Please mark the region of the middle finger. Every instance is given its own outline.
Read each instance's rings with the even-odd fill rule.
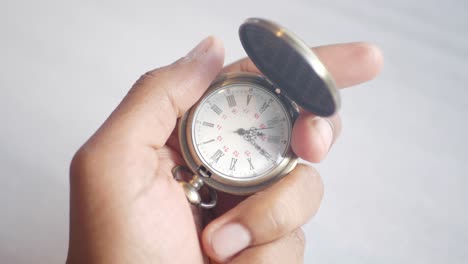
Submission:
[[[210,257],[218,261],[224,261],[246,248],[270,242],[279,238],[291,232],[306,223],[319,208],[323,192],[323,185],[319,174],[312,168],[300,163],[289,175],[270,187],[249,197],[233,208],[210,223],[203,232],[203,243],[205,251]]]

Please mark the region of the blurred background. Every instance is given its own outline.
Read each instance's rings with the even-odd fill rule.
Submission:
[[[0,263],[65,263],[68,239],[68,165],[73,154],[113,110],[137,78],[146,71],[169,63],[181,57],[204,37],[213,33],[225,42],[227,64],[245,55],[237,35],[238,26],[247,18],[253,16],[271,19],[294,31],[312,46],[339,42],[368,41],[380,46],[385,56],[385,66],[377,80],[342,91],[343,106],[341,112],[344,124],[343,134],[325,162],[318,166],[325,183],[325,196],[320,212],[305,227],[307,239],[306,263],[468,263],[468,198],[467,159],[468,111],[468,25],[466,1],[370,1],[307,0],[269,1],[104,1],[17,1],[0,2]]]

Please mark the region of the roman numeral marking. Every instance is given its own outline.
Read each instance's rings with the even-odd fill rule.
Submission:
[[[247,104],[248,106],[250,102],[252,97],[252,94],[248,94],[247,97]]]
[[[248,161],[250,166],[250,170],[253,170],[254,168],[254,166],[253,166],[251,157],[248,157],[247,160]]]
[[[202,125],[210,127],[214,127],[214,124],[212,123],[207,122],[203,122]]]
[[[265,102],[261,107],[259,110],[260,115],[261,114],[271,105],[269,103]]]
[[[272,119],[267,121],[267,126],[270,127],[274,126],[283,121],[285,120],[280,118],[280,117],[277,116]]]
[[[280,140],[280,136],[270,136],[267,138],[267,142],[272,143],[279,144]]]
[[[223,111],[215,104],[214,103],[211,107],[211,108],[216,114],[220,115]]]
[[[236,101],[234,95],[228,95],[226,98],[228,102],[229,107],[235,107],[236,105]]]
[[[220,150],[219,149],[212,155],[211,159],[215,162],[217,163],[222,156],[224,156],[224,153]]]
[[[239,159],[233,158],[231,159],[230,168],[228,169],[235,171],[235,166],[238,160]]]

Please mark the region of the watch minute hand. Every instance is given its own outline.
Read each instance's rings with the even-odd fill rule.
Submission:
[[[266,127],[264,128],[256,128],[256,130],[260,130],[271,129],[275,127]]]
[[[261,156],[262,155],[268,160],[269,160],[271,159],[271,155],[257,144],[252,138],[251,140],[248,141],[260,152]]]

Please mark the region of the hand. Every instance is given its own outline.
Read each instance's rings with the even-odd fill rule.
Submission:
[[[70,222],[70,239],[67,263],[213,263],[229,261],[233,263],[302,263],[304,240],[300,227],[317,211],[322,197],[323,187],[318,173],[310,167],[301,164],[286,177],[270,188],[246,198],[222,194],[215,210],[206,211],[190,206],[179,184],[172,177],[171,168],[184,162],[180,154],[177,136],[175,132],[176,120],[198,100],[209,85],[221,71],[258,71],[249,60],[244,59],[222,70],[224,52],[221,43],[210,36],[186,56],[173,64],[144,74],[136,83],[118,107],[90,139],[77,152],[72,162],[70,172],[71,211]],[[330,71],[340,87],[350,86],[370,79],[376,75],[382,63],[379,50],[367,44],[341,44],[316,48],[314,50]],[[319,161],[325,156],[340,130],[340,122],[338,116],[327,119],[316,118],[309,113],[303,112],[294,125],[292,143],[293,149],[298,156],[313,163]]]

